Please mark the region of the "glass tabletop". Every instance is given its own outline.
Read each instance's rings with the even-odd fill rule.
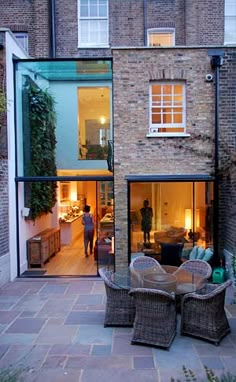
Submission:
[[[176,294],[184,294],[196,291],[201,289],[206,285],[206,281],[201,275],[197,275],[185,270],[182,270],[177,267],[163,266],[163,269],[167,272],[165,273],[161,272],[158,268],[153,267],[136,274],[130,271],[130,268],[126,268],[112,273],[111,278],[114,284],[124,289],[139,288],[145,288],[158,289],[170,292],[174,292]]]

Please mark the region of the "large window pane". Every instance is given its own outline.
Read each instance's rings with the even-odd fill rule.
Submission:
[[[196,245],[206,248],[213,246],[213,183],[209,182],[150,182],[146,183],[130,183],[130,225],[131,253],[136,254],[143,251],[145,248],[153,250],[153,253],[160,254],[160,248],[159,246],[161,242],[174,243],[182,242],[184,245],[184,250],[189,253],[195,244]],[[145,239],[142,224],[142,218],[140,210],[142,208],[144,200],[148,200],[149,204],[152,208],[153,214],[151,223],[150,238],[150,243],[144,244]]]

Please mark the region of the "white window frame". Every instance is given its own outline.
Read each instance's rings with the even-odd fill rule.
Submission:
[[[224,44],[236,44],[236,4],[235,0],[225,0],[225,9],[224,28]],[[228,32],[226,36],[226,30],[232,33],[233,35],[233,39],[227,39],[227,37],[229,34]],[[234,30],[232,31],[233,30],[229,27],[233,25],[234,25]],[[234,7],[230,6],[233,5],[234,5]]]
[[[13,32],[14,36],[18,42],[23,48],[28,54],[28,33],[24,32]]]
[[[190,136],[186,132],[186,85],[184,81],[151,81],[149,87],[149,133],[146,135],[149,137],[153,137],[160,136],[164,137],[177,136]],[[155,105],[152,99],[152,85],[159,85],[162,87],[166,85],[172,85],[172,90],[171,94],[172,96],[171,105],[167,108],[171,109],[171,114],[173,119],[175,108],[182,108],[182,123],[152,123],[152,110]],[[174,105],[173,88],[174,85],[182,85],[182,93],[183,97],[181,105]],[[163,119],[164,113],[163,109],[168,107],[163,103],[163,91],[160,95],[161,97],[161,101],[159,105],[161,112],[161,119]],[[177,129],[182,128],[183,130],[182,132],[176,131],[174,133],[173,129]],[[160,131],[158,130],[163,128],[167,129],[167,132]],[[172,131],[168,132],[168,129]]]
[[[81,16],[80,12],[81,10],[81,0],[78,0],[78,47],[81,48],[102,47],[109,47],[109,17],[108,10],[109,12],[108,1],[110,0],[105,0],[106,2],[106,16],[89,16],[91,15],[85,16]],[[90,29],[91,30],[89,25],[91,21],[92,22],[97,21],[97,22],[102,21],[106,21],[106,26],[107,40],[101,43],[97,41],[82,42],[82,38],[81,21],[88,21],[88,30]],[[89,12],[90,10],[91,0],[87,0],[88,8]],[[101,0],[96,0],[97,2],[97,7],[99,10],[99,1]]]
[[[153,47],[156,45],[150,45],[150,35],[157,34],[171,34],[172,36],[172,45],[159,45],[162,46],[175,46],[175,28],[151,28],[147,30],[147,42],[148,46]]]

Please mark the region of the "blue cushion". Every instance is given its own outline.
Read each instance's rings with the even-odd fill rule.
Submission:
[[[202,247],[198,247],[197,255],[197,259],[198,259],[202,260],[205,255],[205,249]]]
[[[211,248],[207,248],[205,251],[204,258],[203,256],[202,260],[207,261],[208,261],[212,258],[213,254],[213,249]]]
[[[194,247],[190,253],[189,258],[191,260],[198,258],[197,257],[198,250],[198,246],[194,246]]]

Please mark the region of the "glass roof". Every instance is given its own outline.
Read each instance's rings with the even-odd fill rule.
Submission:
[[[78,60],[17,60],[16,69],[18,71],[28,71],[32,72],[35,76],[39,76],[49,81],[75,81],[98,80],[112,80],[112,64],[111,60],[83,60]]]

